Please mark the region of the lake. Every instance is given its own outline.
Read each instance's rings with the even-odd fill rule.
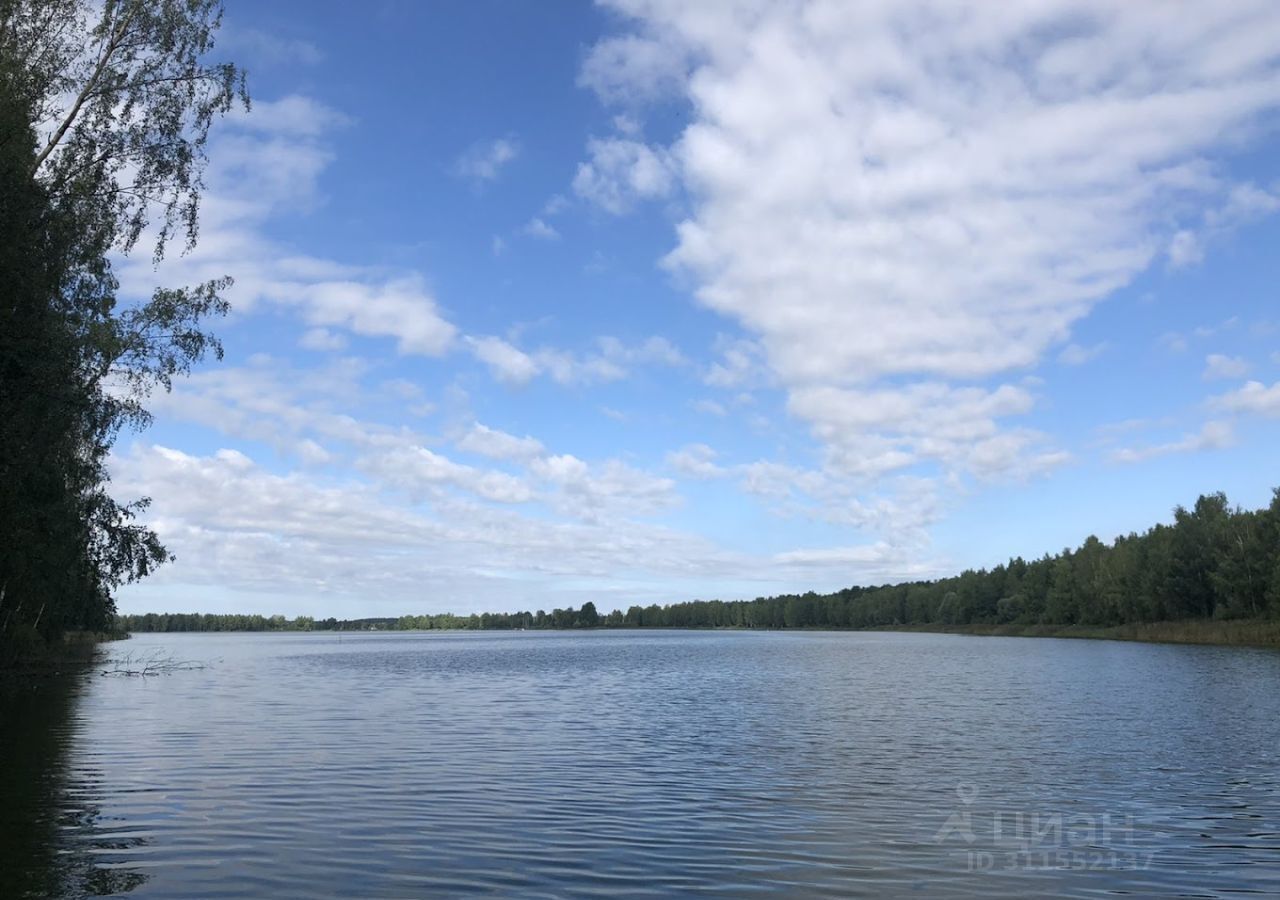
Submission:
[[[111,656],[162,654],[208,667],[149,678],[90,675],[4,696],[0,742],[0,896],[261,897],[419,897],[480,893],[524,897],[776,894],[790,896],[1220,895],[1280,891],[1280,653],[1264,650],[922,634],[793,632],[598,631],[594,632],[144,635],[108,646]]]

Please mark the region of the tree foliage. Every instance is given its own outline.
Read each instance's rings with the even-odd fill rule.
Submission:
[[[0,0],[0,420],[6,424],[0,464],[0,644],[53,638],[67,629],[102,629],[112,624],[114,588],[145,576],[169,557],[155,534],[135,521],[147,499],[119,503],[109,491],[108,453],[122,430],[149,424],[145,398],[209,354],[221,357],[221,345],[202,328],[206,318],[226,313],[225,278],[190,287],[159,288],[146,303],[120,305],[111,257],[132,251],[146,235],[156,260],[178,234],[188,249],[196,243],[205,151],[211,123],[237,103],[247,104],[243,73],[232,64],[205,62],[221,17],[220,0]]]

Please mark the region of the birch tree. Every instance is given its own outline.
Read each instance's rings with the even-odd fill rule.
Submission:
[[[0,501],[0,642],[24,629],[48,638],[67,628],[102,627],[110,618],[114,588],[143,576],[170,558],[153,532],[134,521],[147,500],[119,503],[108,490],[107,454],[122,429],[150,423],[144,400],[155,387],[165,388],[208,354],[221,358],[222,346],[204,327],[208,318],[226,313],[227,277],[192,286],[161,287],[145,302],[119,305],[111,258],[143,249],[158,262],[176,240],[184,251],[196,246],[208,139],[213,122],[236,106],[249,107],[244,72],[232,63],[210,61],[222,14],[221,0],[0,0],[0,246],[0,401],[6,439],[0,443],[0,481],[8,487]]]

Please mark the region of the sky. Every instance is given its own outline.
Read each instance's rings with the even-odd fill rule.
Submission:
[[[1274,448],[1280,444],[1280,13],[1272,2],[723,2],[257,2],[230,0],[214,56],[246,67],[254,103],[213,128],[198,245],[155,266],[145,251],[116,261],[124,297],[230,274],[232,315],[214,324],[227,353],[151,399],[155,426],[118,442],[111,465],[117,495],[153,498],[146,519],[178,559],[117,597],[121,612],[196,611],[351,617],[643,604],[751,597],[936,577],[1145,529],[1212,490],[1247,508],[1266,505],[1280,480]]]

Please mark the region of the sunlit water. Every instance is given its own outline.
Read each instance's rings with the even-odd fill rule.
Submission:
[[[1280,892],[1280,653],[1256,650],[941,635],[649,631],[588,633],[177,635],[139,636],[111,647],[112,654],[162,652],[209,667],[151,678],[88,676],[77,687],[52,684],[3,701],[0,896],[65,896],[125,893],[132,897],[417,897],[482,893],[529,897],[776,893],[789,896],[1215,895]]]

